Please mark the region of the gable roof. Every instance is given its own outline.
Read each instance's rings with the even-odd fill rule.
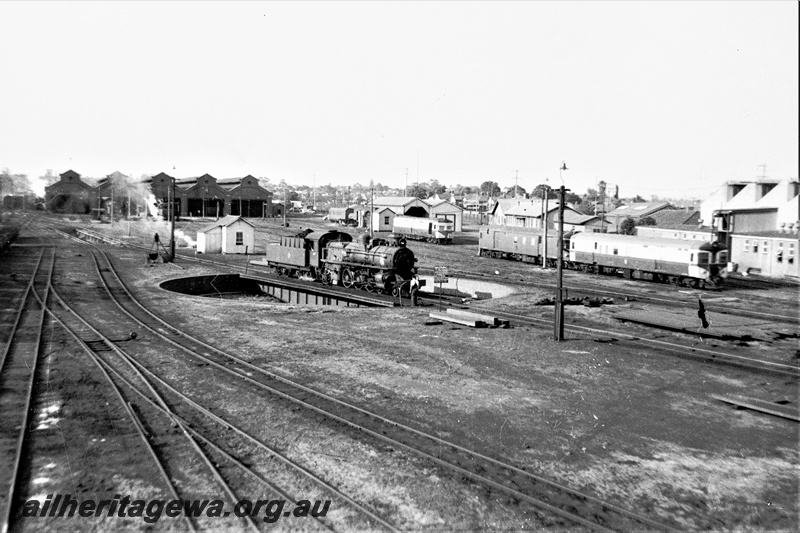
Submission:
[[[656,226],[663,227],[665,226],[695,224],[700,220],[700,212],[696,210],[676,209],[665,209],[649,215],[652,218],[656,221]]]
[[[413,202],[418,201],[424,203],[425,201],[413,196],[411,197],[379,197],[374,199],[372,203],[376,206],[388,206],[401,207]]]
[[[255,227],[253,224],[240,216],[229,215],[219,219],[214,223],[204,227],[199,230],[199,232],[205,232],[221,227],[226,227],[231,225],[236,222],[241,221],[253,227]]]
[[[654,213],[666,209],[675,209],[672,205],[667,202],[638,202],[622,205],[607,214],[610,217],[623,217],[640,218],[645,216],[649,216]]]

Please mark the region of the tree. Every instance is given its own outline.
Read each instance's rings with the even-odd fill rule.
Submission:
[[[585,215],[595,215],[595,207],[593,203],[584,201],[582,201],[575,205],[575,209],[581,213]]]
[[[480,189],[481,193],[487,196],[492,197],[497,196],[501,194],[501,190],[497,182],[491,181],[486,181],[481,184]]]
[[[517,185],[508,188],[507,196],[516,197],[525,197],[527,192],[524,187]]]
[[[12,174],[8,168],[4,168],[0,174],[0,194],[5,195],[15,195],[32,194],[32,191],[30,181],[27,175],[23,174]]]
[[[583,195],[583,200],[588,202],[595,203],[599,201],[600,197],[599,192],[595,189],[589,188],[584,196]]]
[[[531,198],[536,198],[543,199],[546,197],[549,199],[554,199],[558,197],[558,193],[547,185],[545,184],[540,184],[535,187],[531,194]],[[548,191],[547,192],[546,196],[544,191]]]
[[[567,192],[565,195],[565,202],[569,204],[577,205],[581,203],[582,199],[583,198],[579,195],[575,193],[571,192]]]
[[[419,184],[418,183],[409,186],[409,196],[418,198],[423,199],[427,199],[430,195],[428,188],[425,183]]]
[[[639,222],[635,225],[640,226],[653,226],[657,225],[657,221],[652,217],[647,216],[649,217],[644,217],[639,220]]]
[[[52,169],[47,169],[45,175],[39,177],[39,180],[43,182],[46,187],[55,183],[60,179],[59,175],[55,173]]]
[[[427,187],[430,195],[438,194],[442,194],[447,191],[447,187],[439,183],[437,179],[433,179],[428,182]]]
[[[619,228],[619,233],[626,235],[636,235],[636,225],[634,221],[631,217],[628,217],[620,223]]]

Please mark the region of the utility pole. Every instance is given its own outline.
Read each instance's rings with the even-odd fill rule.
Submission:
[[[605,230],[605,224],[604,220],[605,212],[605,204],[606,182],[602,180],[599,183],[600,203],[601,207],[600,211],[601,215],[601,230]]]
[[[373,221],[374,215],[373,210],[374,212],[374,188],[371,188],[370,214],[370,237],[373,238],[374,236],[374,225]]]
[[[564,215],[564,207],[565,195],[568,190],[562,185],[559,190],[559,210],[558,233],[557,272],[557,283],[555,307],[554,338],[557,341],[564,341],[564,301],[563,276],[563,237]]]
[[[284,187],[283,217],[283,227],[287,226],[286,220],[287,214],[287,190],[285,186]]]
[[[546,183],[543,189],[542,217],[543,235],[542,269],[547,269],[547,241],[548,225],[547,221],[549,212],[548,207],[549,194],[550,188]]]
[[[408,197],[408,169],[406,166],[405,171],[405,181],[404,196]]]
[[[515,170],[515,182],[514,195],[515,199],[517,198],[518,194],[518,170]]]
[[[114,189],[113,178],[110,178],[111,184],[111,196],[110,211],[110,224],[112,228],[113,226],[113,219],[114,197]]]
[[[169,202],[169,210],[168,212],[170,216],[170,262],[174,262],[175,258],[175,208],[174,204],[175,194],[175,178],[171,178],[171,185],[169,190],[168,188],[168,198],[171,190],[171,199]]]

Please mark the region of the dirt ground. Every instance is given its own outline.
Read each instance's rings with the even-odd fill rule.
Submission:
[[[425,326],[429,308],[368,309],[305,307],[249,300],[223,301],[174,294],[155,288],[160,280],[202,271],[192,265],[181,271],[170,265],[130,269],[131,284],[173,323],[285,376],[505,460],[638,512],[648,511],[682,529],[796,530],[798,526],[798,423],[732,407],[709,398],[710,394],[743,394],[768,400],[797,399],[797,380],[650,353],[621,342],[605,343],[588,336],[555,343],[548,328],[474,329],[448,324]]]

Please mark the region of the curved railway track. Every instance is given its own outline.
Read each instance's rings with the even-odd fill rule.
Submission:
[[[144,327],[158,335],[165,341],[200,361],[237,378],[275,397],[310,410],[325,420],[344,425],[358,432],[417,455],[471,482],[481,484],[488,492],[510,499],[523,507],[555,517],[558,524],[580,525],[591,530],[666,530],[670,528],[657,521],[603,501],[504,462],[473,451],[420,430],[394,421],[290,380],[252,364],[238,356],[218,349],[170,325],[151,312],[132,295],[116,272],[110,258],[99,248],[100,254],[95,256],[98,273],[108,287],[108,292],[126,312]]]

